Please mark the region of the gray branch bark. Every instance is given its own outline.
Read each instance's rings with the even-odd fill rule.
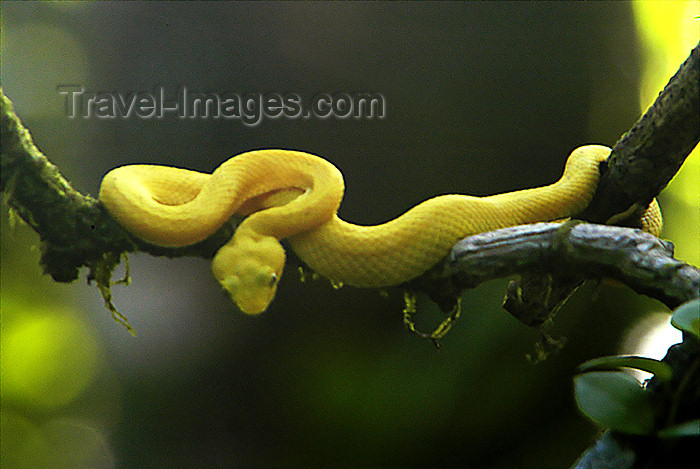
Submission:
[[[591,204],[575,218],[595,223],[609,223],[621,226],[639,227],[640,216],[650,202],[665,187],[700,140],[700,80],[699,76],[700,45],[695,47],[650,108],[615,145],[607,162],[601,166],[601,178]],[[547,272],[535,263],[519,270],[509,270],[507,274],[520,273],[524,277],[509,286],[503,307],[526,325],[539,326],[549,321],[565,301],[591,272],[581,273],[574,269],[567,272],[559,268],[557,275],[549,275],[556,266],[548,265]],[[452,310],[465,288],[473,288],[473,278],[453,273],[478,268],[477,261],[460,254],[460,242],[450,255],[429,272],[409,283],[408,287],[428,293],[446,312]],[[660,292],[640,291],[664,301]],[[523,232],[517,227],[513,227],[514,237]],[[606,270],[598,270],[598,277],[607,275]],[[523,243],[529,243],[528,235],[524,234]],[[464,268],[455,267],[455,263],[464,263]]]
[[[623,135],[615,145],[604,169],[594,198],[587,208],[577,218],[594,223],[605,223],[612,217],[625,211],[636,203],[642,210],[664,189],[700,140],[700,44],[691,51],[689,56],[665,87],[652,105],[630,130]]]
[[[659,300],[672,309],[689,300],[697,297],[700,291],[700,272],[698,268],[673,259],[673,244],[637,229],[583,223],[570,222],[566,223],[541,223],[512,227],[470,236],[457,243],[445,261],[410,285],[427,293],[446,310],[452,309],[455,298],[466,288],[473,288],[486,281],[526,272],[555,279],[559,278],[580,280],[587,278],[612,278],[625,284],[637,292]],[[529,316],[518,318],[527,325],[540,325],[543,321]]]

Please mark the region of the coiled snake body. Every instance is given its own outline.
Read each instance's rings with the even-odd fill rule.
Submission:
[[[515,225],[565,218],[582,211],[589,203],[597,185],[599,163],[606,159],[611,150],[605,146],[589,145],[577,149],[569,156],[561,180],[547,186],[485,197],[461,195],[444,195],[427,200],[387,223],[373,226],[358,226],[339,219],[336,213],[343,196],[344,184],[341,172],[327,160],[310,154],[287,150],[263,150],[247,152],[231,158],[210,174],[163,166],[141,165],[122,166],[111,171],[103,178],[99,198],[112,216],[133,235],[150,243],[162,246],[184,246],[201,241],[213,233],[234,214],[247,215],[230,241],[219,250],[212,263],[213,274],[244,312],[254,314],[264,311],[274,296],[285,263],[285,253],[279,241],[285,237],[302,260],[318,273],[336,282],[363,287],[380,287],[400,284],[420,275],[441,260],[459,239],[469,235]]]

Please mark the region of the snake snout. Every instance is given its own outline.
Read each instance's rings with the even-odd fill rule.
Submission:
[[[253,315],[261,313],[266,310],[276,293],[278,282],[281,276],[284,265],[284,252],[278,241],[273,238],[265,238],[261,240],[239,239],[222,247],[213,260],[212,269],[215,276],[221,285],[244,313]]]
[[[275,295],[276,289],[276,275],[264,285],[256,283],[256,285],[248,285],[237,275],[231,275],[220,280],[221,286],[244,313],[252,315],[256,315],[265,311]]]

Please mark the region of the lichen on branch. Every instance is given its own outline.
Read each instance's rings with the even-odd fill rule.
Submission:
[[[93,270],[98,263],[102,262],[106,254],[119,255],[126,252],[141,251],[156,255],[175,257],[190,255],[211,259],[217,250],[230,239],[235,225],[229,222],[208,239],[194,245],[181,248],[165,248],[148,244],[130,235],[109,215],[98,200],[76,191],[42,152],[35,145],[28,130],[24,127],[15,113],[11,102],[0,88],[1,99],[0,108],[1,150],[0,161],[0,190],[3,194],[3,200],[23,220],[39,234],[41,242],[41,264],[45,272],[51,275],[54,280],[61,282],[71,282],[78,277],[80,268],[85,266]]]

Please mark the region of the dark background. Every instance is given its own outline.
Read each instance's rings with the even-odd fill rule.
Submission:
[[[452,192],[485,195],[551,183],[560,176],[566,156],[579,144],[612,144],[637,118],[639,62],[631,6],[625,2],[305,3],[3,3],[2,86],[37,143],[79,191],[96,195],[101,177],[112,167],[132,163],[168,164],[209,172],[231,155],[257,148],[290,148],[321,155],[343,170],[347,191],[339,215],[355,223],[380,224],[433,195]],[[79,318],[100,350],[100,370],[87,388],[66,406],[39,411],[27,402],[12,409],[32,422],[76,414],[98,430],[119,467],[457,466],[542,468],[567,466],[595,436],[597,429],[577,413],[570,386],[576,365],[587,359],[617,352],[625,330],[645,312],[663,308],[617,285],[584,286],[560,314],[552,332],[569,338],[565,350],[536,367],[524,360],[539,337],[499,308],[505,281],[491,282],[465,295],[462,319],[442,342],[442,351],[403,329],[401,292],[343,288],[336,291],[324,280],[300,282],[292,260],[269,311],[257,317],[243,316],[219,289],[205,260],[131,256],[132,286],[114,287],[115,303],[139,333],[134,339],[110,319],[95,288],[56,285],[38,272],[37,237],[22,226],[9,238],[3,230],[3,284],[4,318],[37,310]],[[149,91],[158,86],[225,93],[297,93],[307,98],[323,92],[377,92],[387,97],[385,119],[269,119],[251,128],[236,120],[125,119],[67,119],[56,86],[69,84],[107,92]],[[425,299],[419,305],[419,324],[428,330],[440,317]]]

